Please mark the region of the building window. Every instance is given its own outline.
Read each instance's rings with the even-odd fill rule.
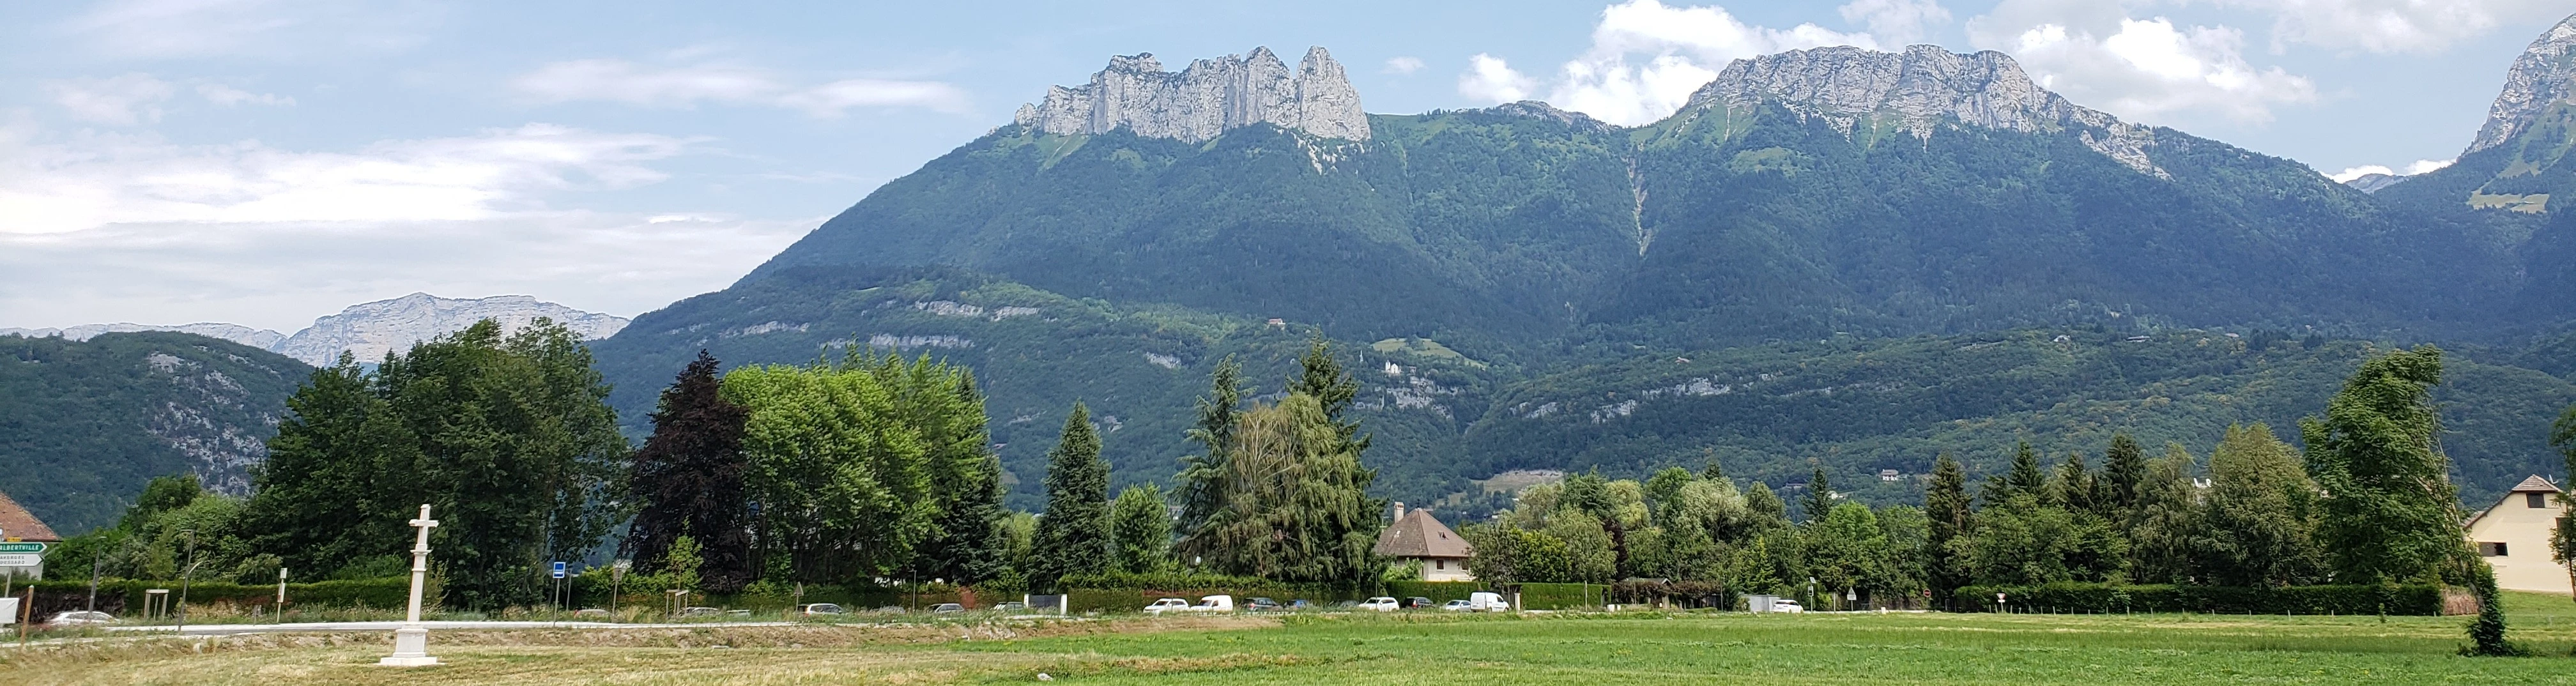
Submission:
[[[1435,569],[1444,570],[1446,569],[1446,560],[1435,560]]]
[[[2503,542],[2478,542],[2479,555],[2493,557],[2509,556],[2507,543]]]
[[[2529,493],[2525,493],[2527,508],[2540,509],[2547,507],[2547,501],[2545,493],[2534,492]]]

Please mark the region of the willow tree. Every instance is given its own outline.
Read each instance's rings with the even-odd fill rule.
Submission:
[[[1241,414],[1225,469],[1222,507],[1210,515],[1202,534],[1206,564],[1221,572],[1287,581],[1357,583],[1376,579],[1380,570],[1371,553],[1381,523],[1374,500],[1364,493],[1374,474],[1361,465],[1356,447],[1342,425],[1326,414],[1325,405],[1314,396],[1295,392],[1275,404],[1254,406]]]
[[[2440,419],[2429,392],[2442,378],[2441,350],[2428,345],[2367,359],[2330,401],[2325,415],[2301,421],[2309,471],[2325,494],[2319,535],[2337,582],[2440,581],[2472,583],[2464,540],[2454,487],[2447,481],[2448,464],[2438,442]]]

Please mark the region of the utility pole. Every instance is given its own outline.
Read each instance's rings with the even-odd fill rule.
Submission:
[[[198,562],[195,553],[195,531],[191,529],[184,529],[180,532],[187,538],[186,549],[188,558],[190,562],[183,571],[182,579],[183,583],[177,613],[177,633],[183,636],[186,617],[186,605],[191,579]]]
[[[93,575],[90,581],[88,599],[85,610],[95,612],[97,591],[100,580],[103,559],[101,555],[93,554]]]

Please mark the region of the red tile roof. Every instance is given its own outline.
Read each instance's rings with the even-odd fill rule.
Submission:
[[[61,540],[55,532],[4,493],[0,493],[0,535],[8,538],[28,541],[57,542]]]

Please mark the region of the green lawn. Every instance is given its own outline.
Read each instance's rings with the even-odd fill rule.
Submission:
[[[385,650],[380,636],[246,638],[215,646],[170,645],[41,649],[23,656],[0,652],[0,684],[176,683],[237,684],[315,683],[446,684],[970,683],[1030,681],[1047,672],[1055,681],[1108,684],[1512,684],[1743,683],[2121,684],[2138,683],[2499,683],[2576,683],[2576,605],[2563,597],[2516,595],[2508,600],[2516,637],[2545,657],[2506,659],[2457,657],[2467,617],[2110,616],[1625,614],[1621,615],[1387,615],[1134,619],[1095,622],[496,633],[434,637],[433,648],[453,665],[411,672],[367,666]]]

